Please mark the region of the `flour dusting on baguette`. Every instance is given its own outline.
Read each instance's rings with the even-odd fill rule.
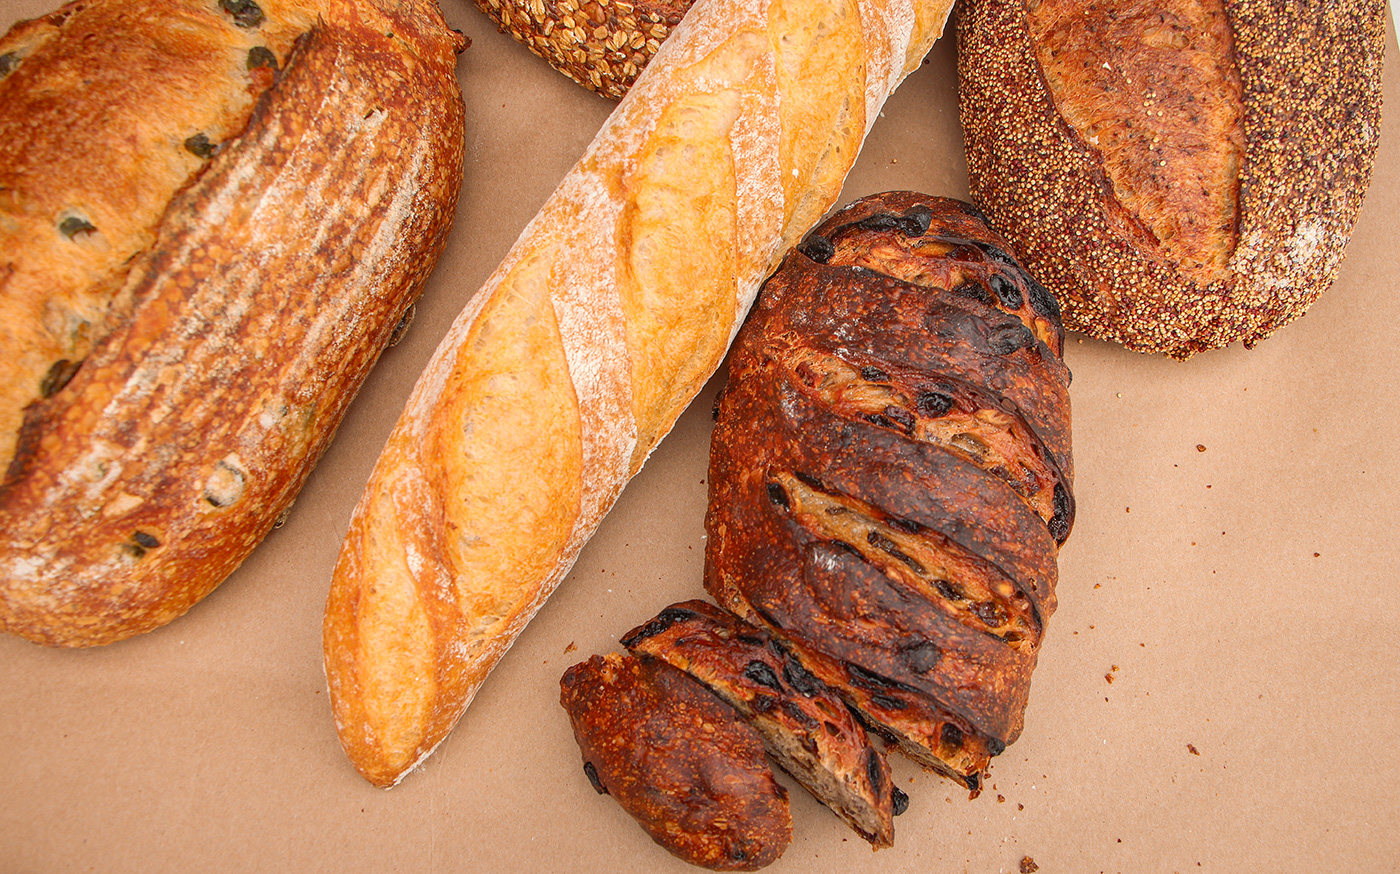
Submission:
[[[761,284],[782,254],[833,204],[883,101],[940,35],[951,3],[872,0],[700,0],[674,32],[572,170],[449,331],[415,388],[354,513],[331,586],[324,627],[327,677],[342,743],[355,767],[375,785],[392,786],[439,744],[471,701],[484,678],[564,575],[623,487],[717,367]]]

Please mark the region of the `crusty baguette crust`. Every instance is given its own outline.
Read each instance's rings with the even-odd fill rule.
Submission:
[[[1204,122],[1199,132],[1218,146],[1209,96],[1183,86],[1165,100],[1151,59],[1131,57],[1137,46],[1084,58],[1091,71],[1078,80],[1059,75],[1061,89],[1127,89],[1167,126],[1152,135],[1174,140],[1156,162],[1136,160],[1138,167],[1157,171],[1154,188],[1189,192],[1204,179],[1224,179],[1229,199],[1239,198],[1232,225],[1222,229],[1226,252],[1205,258],[1154,238],[1150,227],[1164,223],[1132,214],[1115,192],[1109,142],[1133,132],[1114,125],[1086,139],[1064,115],[1036,55],[1025,0],[976,0],[963,6],[958,26],[960,99],[972,194],[997,229],[1016,244],[1027,265],[1064,304],[1066,327],[1142,351],[1182,358],[1238,341],[1249,347],[1302,314],[1333,281],[1368,186],[1380,131],[1382,58],[1385,38],[1385,3],[1375,0],[1328,3],[1277,3],[1260,0],[1224,0],[1231,39],[1212,40],[1184,25],[1197,3],[1142,4],[1143,40],[1163,46],[1166,32],[1189,48],[1229,44],[1232,56],[1219,61],[1238,72],[1238,83],[1218,82],[1223,106],[1232,87],[1239,89],[1238,172],[1197,175],[1182,157],[1200,153],[1177,128],[1196,115]],[[1132,75],[1095,85],[1106,67],[1115,69],[1137,63]],[[1213,193],[1194,207],[1166,207],[1166,212],[1199,211],[1209,223]],[[1070,102],[1062,94],[1058,101],[1092,104],[1115,96],[1090,94]]]
[[[385,14],[366,4],[335,6],[301,39],[279,82],[259,101],[246,131],[214,158],[200,178],[171,202],[150,249],[136,259],[110,314],[111,326],[64,389],[29,408],[16,455],[0,494],[0,628],[43,643],[74,646],[106,643],[154,628],[185,612],[236,567],[283,514],[328,442],[353,394],[418,293],[444,242],[460,184],[464,117],[454,71],[457,44],[430,3]]]
[[[325,623],[326,670],[341,741],[354,765],[375,785],[390,786],[433,750],[463,713],[482,680],[563,576],[620,491],[717,366],[759,286],[785,250],[831,206],[885,97],[921,60],[945,23],[949,3],[896,0],[706,0],[691,11],[448,334],[417,384],[356,509],[334,574]]]

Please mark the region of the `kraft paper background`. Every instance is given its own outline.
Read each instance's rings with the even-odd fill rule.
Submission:
[[[1387,114],[1374,181],[1338,281],[1303,318],[1252,350],[1235,347],[1178,363],[1074,336],[1069,341],[1079,515],[1061,558],[1060,600],[1038,663],[1023,737],[995,761],[980,798],[894,757],[895,776],[913,801],[896,825],[896,847],[877,854],[791,782],[796,839],[771,872],[1012,872],[1029,855],[1043,872],[1400,872],[1400,587],[1400,343],[1396,323],[1400,197],[1400,96],[1393,31],[1387,51]],[[558,592],[491,677],[454,733],[425,765],[390,792],[370,788],[345,761],[332,726],[321,666],[320,623],[334,554],[372,464],[420,369],[450,323],[590,140],[612,106],[546,67],[464,0],[444,0],[448,20],[473,40],[458,66],[469,114],[467,169],[457,227],[405,341],[384,356],[288,519],[220,589],[181,620],[141,638],[90,651],[50,651],[13,638],[0,639],[0,872],[681,872],[692,870],[656,847],[613,801],[590,788],[557,695],[560,674],[673,601],[700,595],[711,384],[629,487]],[[966,197],[950,36],[892,98],[851,174],[843,200],[895,187]],[[0,0],[0,27],[51,8],[38,0]]]

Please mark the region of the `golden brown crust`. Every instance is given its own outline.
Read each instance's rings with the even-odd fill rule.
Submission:
[[[1221,0],[1180,0],[1173,4],[1103,0],[1042,0],[1029,6],[1027,20],[1036,55],[1054,103],[1079,140],[1098,150],[1115,202],[1109,216],[1117,231],[1156,257],[1174,261],[1184,276],[1201,285],[1225,277],[1238,230],[1238,169],[1244,146],[1239,75],[1233,62],[1233,40]]]
[[[892,192],[864,200],[826,220],[773,276],[736,342],[711,447],[705,586],[727,608],[774,631],[815,674],[919,761],[977,788],[988,758],[1018,737],[1039,644],[1055,604],[1056,552],[1072,524],[1067,370],[1030,326],[1046,320],[1050,336],[1059,336],[1054,306],[1026,307],[1035,283],[1004,254],[1001,244],[961,203]],[[891,273],[921,277],[924,285],[897,280],[879,268],[891,254]],[[1007,467],[1014,458],[1041,459],[1043,466]],[[944,419],[956,419],[955,428],[932,427]],[[979,416],[978,402],[1000,416]]]
[[[171,201],[148,247],[136,257],[90,353],[65,387],[29,407],[15,459],[0,490],[0,622],[6,631],[53,645],[102,644],[151,629],[185,612],[242,561],[288,506],[330,438],[350,399],[419,291],[446,238],[460,181],[463,129],[454,71],[456,44],[439,18],[392,17],[360,6],[331,10],[299,40],[274,85],[257,103],[245,132],[227,141],[195,181]]]
[[[688,673],[736,709],[759,731],[771,756],[801,784],[842,818],[876,849],[892,846],[896,797],[903,795],[892,781],[885,755],[871,744],[864,729],[844,703],[766,631],[704,601],[694,600],[671,605],[654,618],[624,635],[619,641],[632,652],[661,660]]]
[[[691,0],[537,0],[475,0],[477,6],[496,22],[501,31],[511,35],[558,70],[585,87],[609,99],[620,100],[690,6]]]
[[[1148,10],[1137,24],[1098,42],[1095,76],[1084,74],[1087,51],[1066,48],[1065,39],[1092,40],[1105,34],[1102,18],[1068,18],[1021,0],[979,0],[964,7],[959,26],[960,102],[973,195],[998,229],[1014,242],[1028,265],[1064,304],[1066,326],[1143,351],[1181,358],[1238,341],[1250,346],[1298,316],[1331,284],[1366,191],[1379,135],[1381,58],[1384,44],[1384,4],[1375,0],[1320,4],[1275,4],[1251,0],[1224,3],[1229,35],[1219,33],[1218,18],[1196,0]],[[1101,100],[1142,109],[1110,118],[1094,109]],[[1207,216],[1200,228],[1188,228],[1192,209]],[[1142,149],[1160,148],[1157,171]],[[1107,97],[1112,88],[1143,89]],[[1237,79],[1240,107],[1230,107]]]
[[[596,790],[615,799],[659,845],[686,862],[713,870],[755,871],[777,860],[791,841],[791,821],[786,792],[775,779],[765,757],[762,738],[730,707],[681,670],[652,658],[613,653],[572,666],[561,679],[561,704],[568,713],[584,760],[584,769]]]
[[[0,471],[9,466],[25,406],[51,392],[65,364],[76,369],[103,331],[105,314],[135,255],[150,246],[169,199],[199,173],[222,144],[242,131],[256,101],[290,51],[293,40],[314,22],[318,4],[278,0],[267,3],[258,27],[241,27],[214,3],[173,0],[135,4],[78,0],[45,17],[21,23],[0,40],[0,56],[10,57],[9,72],[0,79],[0,252],[5,253],[0,278],[0,347],[10,351],[0,360]],[[159,69],[159,76],[134,74]]]
[[[949,10],[946,0],[911,5],[895,0],[704,0],[693,8],[438,347],[392,431],[351,522],[331,586],[325,622],[326,670],[341,740],[353,764],[375,785],[391,786],[444,740],[487,675],[558,583],[630,478],[721,362],[733,331],[783,252],[831,206],[885,97],[927,52]]]

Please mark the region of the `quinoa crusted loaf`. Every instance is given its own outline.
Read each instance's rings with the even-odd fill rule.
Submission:
[[[1007,242],[989,231],[970,205],[894,191],[858,201],[830,217],[787,257],[769,282],[735,343],[711,444],[704,585],[723,607],[772,632],[808,669],[911,758],[978,791],[989,760],[1019,736],[1036,655],[1055,603],[1056,557],[1073,523],[1068,372],[1060,360],[1062,334],[1055,302],[1012,258]]]
[[[1384,0],[1281,3],[1258,0],[1173,0],[1153,3],[1100,0],[970,0],[961,7],[958,30],[961,115],[973,198],[1064,306],[1066,326],[1144,352],[1162,352],[1179,359],[1238,341],[1250,347],[1302,313],[1333,282],[1367,189],[1379,135],[1385,16]]]
[[[44,644],[100,645],[152,629],[180,615],[222,581],[283,515],[331,436],[353,394],[419,293],[450,227],[461,179],[463,112],[453,67],[461,44],[429,0],[387,4],[293,0],[78,0],[45,17],[20,23],[0,40],[0,349],[0,629]]]
[[[373,784],[390,787],[432,752],[462,716],[484,679],[564,576],[624,487],[721,362],[759,287],[789,248],[831,207],[886,97],[924,57],[947,19],[949,0],[699,0],[443,339],[405,405],[350,522],[333,577],[324,626],[326,674],[341,742],[354,766]]]

